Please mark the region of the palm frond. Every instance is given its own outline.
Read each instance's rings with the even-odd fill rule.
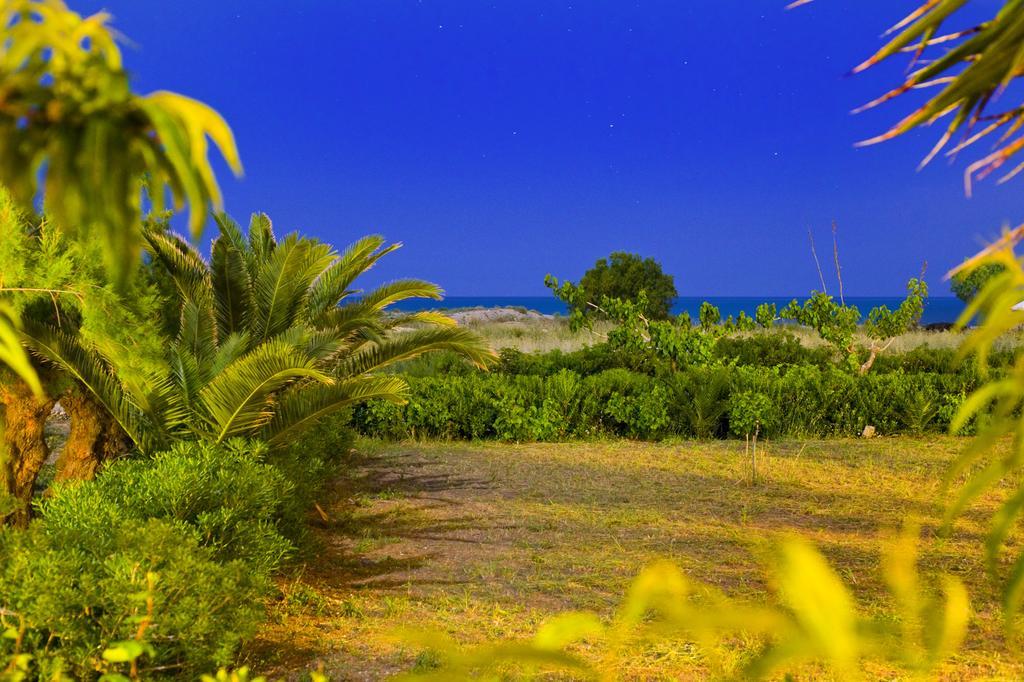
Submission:
[[[255,213],[251,216],[248,234],[248,250],[246,251],[249,268],[250,278],[254,281],[259,277],[262,265],[266,263],[276,248],[277,242],[274,235],[270,218],[265,213]]]
[[[324,383],[331,383],[332,379],[317,368],[315,360],[289,344],[279,341],[268,341],[227,367],[200,392],[199,399],[208,418],[210,429],[209,436],[217,443],[233,436],[250,434],[268,422],[274,415],[275,392],[300,379],[305,378]]]
[[[438,300],[443,299],[443,290],[436,285],[422,280],[412,279],[404,279],[387,283],[367,293],[360,298],[359,303],[373,311],[381,311],[397,302],[413,298],[424,298]]]
[[[299,316],[305,296],[318,271],[329,263],[329,254],[319,243],[300,239],[295,235],[288,235],[274,250],[269,259],[261,266],[259,275],[253,282],[253,307],[249,329],[254,340],[268,339],[288,328]]]
[[[178,235],[149,229],[145,235],[148,247],[153,256],[161,261],[167,269],[184,299],[202,302],[211,300],[211,282],[209,269],[204,259],[194,247]]]
[[[207,380],[218,375],[231,364],[243,356],[251,348],[250,340],[247,332],[235,332],[219,340],[219,344],[208,369],[209,375]]]
[[[232,333],[242,331],[248,318],[251,314],[251,283],[245,261],[245,256],[229,235],[222,234],[213,242],[210,267],[214,292],[215,310],[219,337],[225,337]]]
[[[323,315],[335,307],[343,300],[356,292],[351,288],[354,281],[372,267],[379,259],[401,247],[400,242],[384,247],[384,237],[377,235],[372,235],[363,238],[349,246],[317,280],[310,290],[306,313],[308,321],[315,322]]]
[[[316,423],[321,418],[336,411],[352,405],[374,399],[382,399],[397,403],[404,402],[409,387],[404,379],[396,376],[372,376],[340,381],[332,385],[313,385],[301,384],[287,390],[282,394],[274,417],[261,432],[261,436],[272,446],[281,445]]]
[[[227,214],[223,212],[218,212],[213,215],[221,237],[227,239],[232,246],[239,252],[244,253],[248,250],[248,243],[242,232],[241,227]]]
[[[41,396],[43,392],[41,381],[22,343],[20,334],[21,322],[14,310],[4,303],[0,303],[0,362],[8,367],[27,384],[35,395]]]
[[[420,329],[389,336],[376,343],[368,344],[341,362],[336,370],[336,376],[355,376],[379,370],[394,363],[415,358],[425,353],[444,350],[455,352],[465,357],[478,367],[485,367],[495,360],[496,354],[479,336],[467,330],[460,328],[435,327]]]
[[[414,313],[394,316],[386,319],[384,325],[385,329],[393,329],[408,325],[431,325],[445,327],[454,327],[458,325],[457,321],[451,317],[440,312],[434,311],[419,311]]]
[[[209,306],[209,299],[202,304],[193,300],[186,299],[182,305],[177,344],[187,347],[192,355],[196,357],[199,362],[206,363],[211,361],[217,351],[216,327],[213,313]]]
[[[206,366],[198,361],[195,355],[186,347],[180,344],[175,344],[169,352],[168,357],[171,379],[178,392],[182,405],[189,410],[193,410],[197,401],[198,395],[201,389],[213,375],[207,375]]]
[[[927,164],[959,134],[963,139],[946,154],[951,156],[981,139],[1002,130],[992,151],[967,167],[964,181],[969,195],[974,177],[982,179],[1000,168],[1024,147],[1024,137],[1013,137],[1024,125],[1024,104],[1016,104],[993,111],[1011,83],[1024,74],[1024,4],[1019,0],[1006,0],[992,19],[977,24],[969,23],[949,29],[947,25],[966,15],[967,0],[925,0],[917,9],[890,29],[891,39],[874,54],[854,69],[856,74],[901,54],[910,52],[911,66],[903,82],[860,109],[867,109],[931,86],[939,86],[938,91],[884,133],[860,144],[872,144],[888,140],[948,116],[949,122],[937,143],[921,164]],[[1024,169],[1024,163],[1011,170],[1001,181],[1007,180]]]

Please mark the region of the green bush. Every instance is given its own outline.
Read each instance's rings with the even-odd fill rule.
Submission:
[[[335,472],[351,455],[355,437],[351,424],[351,410],[342,410],[322,417],[313,427],[305,430],[285,448],[272,450],[265,457],[265,461],[279,471],[288,482],[279,495],[279,510],[276,516],[276,524],[282,534],[296,544],[304,544],[308,538],[306,519],[312,507]]]
[[[745,391],[732,396],[729,403],[729,422],[731,431],[735,436],[746,437],[771,434],[776,426],[778,415],[777,405],[765,394],[755,391]]]
[[[212,548],[201,547],[195,534],[170,521],[115,518],[99,524],[83,513],[79,523],[50,524],[37,521],[26,530],[0,529],[0,599],[7,636],[0,638],[0,661],[14,654],[30,655],[30,677],[48,678],[60,667],[75,679],[95,679],[102,672],[127,671],[103,659],[102,652],[117,642],[134,639],[145,619],[144,639],[154,648],[140,660],[140,672],[144,678],[168,675],[183,677],[232,661],[240,643],[254,634],[264,615],[261,600],[268,586],[266,578],[241,561],[218,561]]]
[[[784,365],[811,365],[824,368],[833,365],[831,350],[825,347],[810,348],[802,345],[796,336],[784,330],[777,330],[742,336],[726,337],[719,339],[715,346],[715,356],[724,363],[765,367],[772,367]]]
[[[675,432],[688,437],[705,438],[714,438],[722,433],[724,419],[726,415],[731,387],[731,372],[724,368],[694,368],[686,372],[673,373],[666,378],[666,384],[669,389],[671,400],[670,408],[674,418]]]
[[[209,549],[215,558],[222,561],[242,559],[256,572],[266,574],[278,568],[294,548],[282,531],[286,503],[294,494],[294,486],[277,468],[265,463],[266,448],[262,443],[238,439],[221,445],[193,442],[179,443],[169,451],[147,459],[124,460],[110,464],[91,483],[56,486],[52,495],[39,502],[38,508],[51,533],[76,532],[86,528],[93,528],[97,537],[89,549],[100,557],[108,550],[101,543],[112,538],[103,535],[104,527],[115,527],[132,520],[163,519],[193,536],[197,543]]]
[[[413,379],[409,403],[403,406],[372,403],[355,409],[354,425],[363,434],[386,438],[493,439],[516,441],[535,441],[616,437],[655,439],[671,436],[710,438],[744,434],[743,426],[734,424],[742,412],[729,409],[744,393],[755,393],[771,404],[771,410],[763,410],[761,433],[771,437],[822,437],[859,435],[868,424],[884,435],[946,430],[959,404],[980,384],[976,373],[907,372],[903,369],[860,375],[830,366],[800,364],[769,367],[735,364],[712,367],[697,366],[653,376],[620,368],[586,376],[564,368],[554,375],[477,374]]]

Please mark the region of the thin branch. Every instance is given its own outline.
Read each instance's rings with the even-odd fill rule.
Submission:
[[[835,219],[832,222],[832,235],[834,260],[837,276],[839,291],[840,303],[845,307],[843,284],[841,273],[840,259],[839,258],[837,240],[837,225]]]
[[[808,227],[808,234],[812,253],[819,276],[822,288],[822,293],[827,294],[827,289],[818,257],[816,251],[815,244],[812,231],[810,227]]]
[[[72,290],[53,289],[45,288],[17,287],[6,287],[0,286],[0,292],[46,293],[52,296],[59,295],[73,295],[81,301],[84,297],[82,293]]]

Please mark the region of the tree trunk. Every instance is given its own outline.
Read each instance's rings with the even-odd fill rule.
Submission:
[[[57,463],[55,481],[82,480],[91,480],[102,462],[127,450],[129,446],[123,432],[107,411],[90,396],[74,387],[61,397],[61,404],[69,416],[69,435]]]
[[[50,454],[44,435],[45,423],[56,401],[49,397],[37,398],[23,381],[15,381],[10,384],[0,385],[0,403],[3,407],[3,445],[5,449],[6,466],[0,467],[0,482],[3,486],[3,490],[18,501],[17,508],[8,518],[18,525],[26,525],[29,519],[30,503],[37,476]]]
[[[865,362],[859,367],[859,374],[864,375],[871,369],[878,355],[879,349],[873,346],[872,347],[869,352],[869,356]]]

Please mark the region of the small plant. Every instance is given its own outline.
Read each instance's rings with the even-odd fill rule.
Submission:
[[[763,394],[751,391],[745,391],[734,396],[730,402],[729,413],[730,426],[733,432],[744,436],[746,443],[747,453],[750,457],[751,465],[751,483],[755,484],[757,480],[757,440],[765,424],[770,424],[774,418],[775,408],[771,401]]]
[[[707,301],[703,301],[700,306],[698,317],[700,327],[707,331],[718,325],[721,321],[721,311],[714,305]]]
[[[757,325],[765,329],[770,329],[778,318],[777,309],[775,303],[763,303],[758,305],[755,311],[755,320]]]

